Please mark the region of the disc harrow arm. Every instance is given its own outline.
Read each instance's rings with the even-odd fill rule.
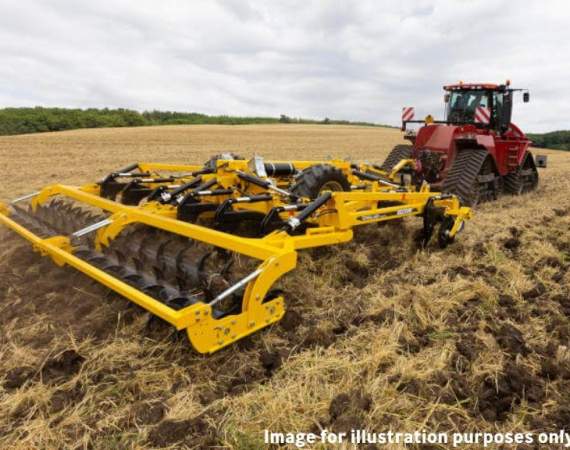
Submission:
[[[259,177],[258,176],[238,171],[237,174],[240,179],[247,182],[255,185],[265,190],[269,190],[275,192],[280,195],[291,198],[293,200],[298,200],[300,197],[286,190],[280,188],[270,181]]]
[[[367,173],[359,171],[361,170],[354,169],[351,173],[361,180],[370,181],[375,181],[383,185],[397,188],[401,187],[399,185],[386,180],[386,179],[381,176],[371,173]]]
[[[321,207],[327,203],[332,197],[332,193],[328,190],[304,208],[295,216],[290,218],[285,225],[285,229],[290,232],[294,231],[298,228],[313,214]]]
[[[236,204],[249,203],[268,202],[272,200],[272,196],[268,194],[261,194],[259,195],[244,196],[235,198],[230,198],[224,201],[217,209],[215,213],[214,221],[218,224],[224,222],[224,221],[228,214],[228,212],[232,210],[232,206]]]
[[[149,200],[158,200],[161,204],[165,204],[170,203],[177,201],[178,197],[185,192],[190,189],[197,187],[202,180],[202,176],[198,176],[190,181],[183,184],[173,189],[169,192],[167,186],[161,186],[156,189],[154,193],[149,196]]]

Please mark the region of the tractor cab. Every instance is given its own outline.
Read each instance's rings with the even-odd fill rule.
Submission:
[[[511,122],[513,89],[509,87],[510,83],[504,84],[460,84],[444,86],[446,107],[446,116],[445,123],[458,125],[473,124],[481,128],[486,128],[494,130],[501,134],[507,131]],[[526,91],[522,97],[526,103],[529,99],[529,95]]]

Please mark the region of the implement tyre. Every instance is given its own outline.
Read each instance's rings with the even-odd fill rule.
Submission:
[[[292,193],[302,197],[313,199],[317,198],[323,191],[350,191],[351,186],[345,174],[337,167],[327,164],[320,164],[308,167],[301,172],[296,176],[294,185],[289,189]]]

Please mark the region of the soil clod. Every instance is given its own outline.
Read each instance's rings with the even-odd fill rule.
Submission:
[[[522,293],[522,295],[523,299],[528,300],[532,300],[537,298],[544,294],[546,291],[546,287],[541,283],[537,283],[533,288]]]
[[[176,444],[190,444],[199,448],[218,445],[219,443],[215,435],[215,430],[206,421],[203,417],[197,417],[192,419],[179,421],[169,420],[165,420],[152,429],[148,437],[148,443],[155,447],[161,448],[170,446]]]
[[[17,367],[8,371],[3,385],[4,389],[14,389],[18,388],[22,386],[28,381],[32,379],[36,372],[32,367],[24,366],[20,367]]]
[[[80,370],[85,358],[73,350],[66,350],[57,357],[47,360],[41,369],[41,377],[43,381],[47,383],[55,381],[62,378],[69,378],[75,374]]]

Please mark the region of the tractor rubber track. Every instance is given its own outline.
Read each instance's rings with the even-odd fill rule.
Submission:
[[[505,192],[514,195],[519,195],[535,190],[538,184],[538,172],[531,153],[527,152],[523,161],[522,165],[512,172],[503,177],[504,188]]]
[[[392,149],[387,157],[381,166],[381,169],[387,172],[391,172],[394,167],[403,159],[410,159],[412,154],[412,145],[397,145]]]
[[[474,188],[476,185],[478,177],[488,154],[487,150],[477,149],[465,149],[458,152],[454,161],[443,183],[442,190],[444,192],[457,195],[463,203],[469,206],[473,204],[475,195]]]
[[[237,281],[250,267],[235,267],[245,265],[237,257],[230,252],[190,239],[140,224],[128,226],[106,247],[99,251],[95,249],[92,236],[71,241],[75,249],[74,255],[177,310],[199,302],[207,302]],[[37,235],[43,238],[59,235],[68,235],[87,226],[104,219],[105,216],[87,210],[70,202],[56,199],[45,205],[38,206],[35,211],[14,205],[13,219]],[[242,291],[219,303],[213,313],[218,318],[230,313],[241,306]]]
[[[513,172],[508,174],[503,177],[504,188],[505,192],[514,195],[520,195],[523,189],[522,180],[520,175],[518,169]]]

